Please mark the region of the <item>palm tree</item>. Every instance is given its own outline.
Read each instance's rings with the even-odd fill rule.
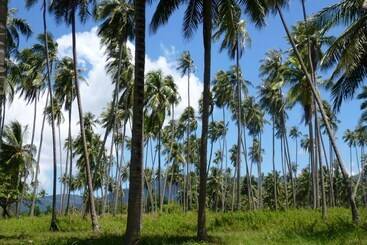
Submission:
[[[50,105],[53,109],[53,100],[54,100],[52,91],[51,78],[51,59],[49,47],[48,33],[46,16],[47,6],[46,0],[42,0],[42,7],[43,11],[42,14],[43,21],[44,47],[45,65],[45,69],[47,81],[48,91],[50,98]],[[57,177],[56,142],[56,137],[54,120],[53,119],[54,117],[52,115],[51,129],[52,128],[53,155],[53,188],[52,211],[50,229],[52,231],[57,231],[58,229],[56,217],[56,189]],[[34,0],[27,0],[26,4],[28,8],[32,6],[38,1]]]
[[[345,26],[345,29],[333,43],[329,48],[323,57],[322,64],[325,68],[335,67],[331,79],[335,81],[333,88],[334,108],[339,109],[343,101],[348,98],[352,98],[356,91],[361,86],[365,76],[366,64],[365,66],[366,52],[366,45],[365,20],[366,14],[363,0],[359,0],[355,1],[351,0],[341,0],[341,1],[325,8],[314,16],[313,21],[320,27],[329,30],[336,26]]]
[[[86,139],[85,134],[83,112],[81,101],[80,91],[78,79],[77,63],[76,38],[76,15],[78,10],[81,22],[86,22],[88,15],[88,9],[90,4],[95,4],[95,0],[77,0],[79,1],[71,0],[63,0],[61,1],[53,1],[48,9],[54,14],[57,21],[60,22],[63,20],[68,25],[72,25],[72,44],[73,48],[74,82],[79,114],[80,128],[81,133],[83,141],[84,154],[86,159],[86,170],[88,187],[89,197],[91,212],[90,211],[93,231],[99,232],[98,218],[96,212],[94,198],[91,172]]]
[[[350,160],[349,158],[350,164],[350,175],[354,174],[353,173],[352,170],[353,155],[352,150],[353,148],[356,144],[356,137],[355,132],[349,129],[347,129],[344,133],[343,138],[344,142],[349,146],[350,154]]]
[[[261,148],[261,143],[257,138],[253,138],[253,143],[249,150],[249,156],[251,161],[257,165],[258,169],[258,182],[257,180],[258,188],[258,207],[261,208],[262,208],[262,195],[263,197],[262,190],[262,175],[261,166],[263,158],[264,149]]]
[[[21,177],[26,178],[26,174],[33,169],[33,165],[34,161],[33,156],[35,149],[32,145],[25,144],[27,131],[27,127],[23,127],[18,121],[13,121],[6,126],[4,131],[0,153],[0,168],[2,172],[7,174],[9,179],[8,180],[13,185],[9,186],[11,189],[15,188],[16,192],[16,200],[18,201],[20,197],[19,194],[22,193],[25,188],[26,183],[24,180],[22,184]],[[8,199],[2,207],[7,214],[7,207],[11,204]],[[12,198],[6,197],[9,199],[14,199]]]
[[[49,33],[47,33],[47,38],[45,34],[39,34],[37,38],[37,42],[32,46],[31,50],[34,55],[38,57],[39,61],[37,65],[39,70],[42,72],[42,85],[44,82],[43,80],[46,75],[47,70],[46,53],[48,53],[49,60],[51,69],[52,69],[54,63],[56,63],[57,59],[56,54],[57,56],[57,44],[54,40],[52,35]],[[40,142],[39,146],[37,159],[36,166],[36,173],[33,180],[34,186],[31,209],[30,210],[30,215],[32,216],[34,215],[35,201],[37,192],[38,184],[38,177],[40,158],[40,152],[42,148],[43,138],[44,123],[45,119],[45,115],[44,114],[42,122]],[[47,101],[45,105],[45,108],[49,106],[48,104],[49,98],[49,92],[47,92]],[[48,52],[46,52],[45,41],[46,39],[47,41]]]
[[[73,60],[69,57],[63,57],[56,67],[55,84],[55,96],[59,101],[66,111],[68,111],[68,142],[71,142],[71,127],[72,105],[74,100],[76,96],[75,89],[73,68],[74,70]],[[68,144],[66,161],[65,164],[65,175],[68,175],[68,180],[70,181],[72,176],[72,144]],[[70,202],[70,182],[69,183],[65,213],[68,214]],[[84,79],[78,71],[79,81],[83,81]],[[66,185],[64,185],[64,192],[65,192]],[[64,194],[62,195],[64,198]]]
[[[196,31],[200,22],[202,22],[203,26],[204,58],[204,78],[203,101],[202,124],[200,156],[200,177],[199,200],[198,221],[197,236],[199,240],[203,240],[207,239],[206,226],[205,205],[206,201],[206,189],[207,147],[209,107],[210,86],[211,50],[212,26],[212,21],[215,17],[212,12],[212,9],[216,7],[215,4],[210,1],[204,1],[201,8],[197,7],[201,4],[199,1],[193,1],[188,4],[185,15],[185,19],[183,27],[184,29],[183,33],[186,38],[190,38],[195,30]],[[156,31],[159,26],[166,23],[173,12],[180,4],[186,1],[174,1],[160,0],[151,22],[151,30]]]
[[[295,158],[295,176],[297,176],[298,162],[298,139],[303,135],[297,126],[293,126],[290,130],[289,135],[291,138],[295,140],[296,147]]]
[[[228,53],[231,59],[236,59],[236,68],[237,92],[237,149],[238,147],[237,154],[238,159],[237,162],[237,186],[236,207],[238,211],[240,207],[240,190],[241,156],[241,141],[242,137],[241,128],[241,109],[242,99],[241,86],[242,82],[239,75],[240,69],[239,62],[244,50],[245,45],[249,44],[250,40],[249,35],[246,29],[246,25],[244,21],[240,19],[241,17],[241,12],[238,6],[233,4],[231,1],[223,1],[223,5],[220,5],[218,18],[219,24],[218,29],[214,35],[214,38],[218,38],[223,35],[224,35],[223,41],[221,45],[221,50],[228,49]]]
[[[0,53],[0,84],[4,83],[6,78],[5,75],[6,70],[5,63],[5,58],[7,47],[6,42],[7,38],[6,35],[6,31],[8,12],[8,0],[4,1],[3,0],[0,4]]]
[[[345,168],[343,162],[340,152],[337,146],[335,138],[330,125],[327,119],[327,115],[323,106],[323,102],[321,98],[318,90],[313,83],[312,77],[305,63],[293,37],[290,31],[286,22],[283,14],[282,9],[287,4],[288,0],[274,0],[276,1],[267,2],[263,7],[265,8],[265,12],[271,11],[278,14],[282,23],[284,29],[290,42],[296,57],[304,74],[306,78],[306,81],[309,85],[323,120],[325,124],[328,135],[331,143],[332,143],[334,151],[344,179],[346,181],[347,185],[348,192],[353,222],[358,223],[359,221],[359,215],[355,200],[353,197],[353,189],[351,181]],[[349,14],[345,16],[350,16]]]
[[[143,181],[143,123],[144,111],[143,113],[144,105],[144,82],[145,60],[145,18],[146,0],[135,0],[135,26],[135,80],[133,90],[134,97],[133,100],[133,108],[131,153],[129,183],[129,189],[128,208],[127,225],[125,237],[125,244],[130,245],[135,244],[140,240],[141,232],[142,201]]]
[[[4,71],[3,71],[0,64],[0,82],[1,86],[0,97],[0,139],[4,128],[6,104],[7,100],[10,102],[12,101],[13,93],[11,90],[13,90],[14,82],[12,78],[13,72],[17,69],[17,65],[9,58],[18,55],[18,51],[20,40],[21,35],[27,38],[31,36],[32,32],[31,28],[25,20],[15,16],[17,11],[16,9],[12,9],[8,10],[8,1],[3,1],[1,9],[7,13],[3,15],[4,17],[4,34],[2,34],[0,29],[0,41],[3,37],[4,41],[4,46],[0,46],[0,50],[4,49],[3,58],[2,57],[2,51],[0,51],[0,63],[4,61]],[[3,72],[5,75],[3,80],[1,77]],[[0,28],[1,30],[1,23]]]
[[[161,145],[162,135],[161,135],[163,124],[165,120],[166,114],[170,107],[172,103],[171,98],[176,96],[173,94],[177,93],[177,89],[172,86],[175,86],[172,76],[164,76],[161,70],[149,72],[146,76],[145,94],[146,96],[146,114],[148,118],[147,122],[147,126],[152,129],[152,133],[157,136],[158,144],[157,150],[158,152],[158,199],[161,211],[163,204],[164,193],[161,192]]]
[[[134,36],[134,9],[132,5],[123,0],[104,0],[97,6],[96,13],[96,19],[104,21],[99,25],[98,35],[101,37],[101,41],[107,48],[106,52],[109,60],[108,69],[114,78],[112,82],[115,82],[115,88],[113,94],[113,108],[115,111],[118,104],[118,97],[120,89],[120,82],[123,68],[127,68],[125,62],[129,63],[129,56],[126,51],[127,51],[126,43],[128,39],[132,40]],[[115,130],[114,126],[111,128],[107,126],[105,133],[102,146],[98,155],[97,160],[100,161],[100,158],[104,150],[107,138],[110,132]]]
[[[187,75],[187,90],[188,94],[187,99],[187,108],[191,108],[190,99],[191,88],[190,85],[190,78],[191,74],[194,70],[194,63],[192,59],[189,51],[184,51],[178,61],[178,65],[177,70],[181,71],[181,75],[182,77],[186,75]],[[190,160],[191,159],[192,159],[190,155],[191,154],[190,145],[190,124],[187,124],[186,134],[187,150],[186,164],[187,169],[189,168]],[[187,196],[184,196],[184,208],[186,211],[186,207],[188,207],[188,198],[185,198]],[[188,176],[188,171],[185,179],[185,183],[189,183]],[[183,194],[187,193],[185,190]],[[185,187],[186,189],[186,184]]]

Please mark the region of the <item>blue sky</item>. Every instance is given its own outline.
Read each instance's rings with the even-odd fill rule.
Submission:
[[[153,66],[160,63],[158,61],[174,62],[182,51],[186,50],[190,50],[196,66],[196,77],[201,80],[203,75],[203,53],[201,33],[201,27],[191,40],[185,40],[181,32],[181,28],[184,8],[180,8],[171,18],[168,24],[159,29],[156,34],[151,34],[148,29],[146,42],[147,50],[147,54],[152,61]],[[278,16],[269,16],[267,19],[267,26],[260,30],[256,29],[250,22],[247,22],[248,31],[252,40],[252,46],[246,49],[240,63],[243,72],[246,79],[252,82],[254,87],[260,85],[261,81],[258,74],[260,62],[266,52],[270,49],[286,49],[288,47],[284,31]],[[347,128],[354,128],[358,122],[359,116],[359,102],[355,100],[345,102],[338,116],[341,121],[338,134],[339,144],[346,164],[349,158],[349,152],[347,146],[341,142],[342,133]],[[39,6],[36,6],[30,10],[25,10],[23,1],[12,0],[9,5],[18,9],[17,16],[26,19],[30,24],[35,34],[42,33],[42,17]],[[233,63],[228,57],[226,52],[219,53],[218,43],[214,43],[212,51],[212,78],[219,69],[227,70]],[[263,147],[265,150],[263,168],[267,173],[271,168],[271,129],[269,125],[265,129],[263,137]],[[291,26],[302,19],[300,0],[293,0],[285,11],[285,17]],[[53,18],[49,16],[49,30],[57,39],[69,34],[71,29],[63,24],[56,24]],[[301,120],[302,110],[298,105],[289,114],[288,127],[297,126],[305,133],[306,129]],[[338,2],[335,0],[311,1],[306,1],[308,14],[310,15],[333,3]],[[83,24],[78,23],[77,28],[77,32],[88,32],[98,24],[90,20]],[[229,143],[229,147],[235,143],[236,133],[233,124],[228,135]],[[307,155],[299,150],[299,157],[301,166],[304,166],[307,161]],[[21,47],[26,47],[31,45],[36,35],[28,40],[22,40]],[[150,21],[154,8],[154,4],[147,9],[147,21]],[[322,92],[324,99],[330,99],[329,93]],[[295,149],[294,144],[291,144],[291,154],[295,154]],[[250,95],[256,96],[254,89],[250,89]],[[216,119],[222,119],[218,112],[215,115]],[[50,190],[46,183],[44,186],[46,190]],[[277,162],[280,171],[280,161]],[[332,32],[337,34],[341,30]],[[12,112],[12,106],[8,111]],[[245,15],[244,19],[248,21]]]

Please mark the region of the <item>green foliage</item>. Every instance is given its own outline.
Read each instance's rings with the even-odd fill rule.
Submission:
[[[321,219],[321,214],[317,211],[304,209],[300,210],[291,210],[287,212],[280,211],[276,212],[269,211],[222,213],[208,213],[208,231],[210,239],[207,244],[363,244],[367,238],[365,226],[354,226],[347,209],[339,208],[337,209],[330,209],[328,218],[324,223]],[[42,216],[35,218],[24,217],[20,220],[16,219],[0,220],[0,227],[1,233],[0,244],[115,244],[123,242],[123,232],[125,228],[126,215],[113,217],[108,215],[100,218],[102,230],[99,235],[94,235],[90,229],[89,221],[75,214],[67,217],[59,217],[60,232],[56,233],[49,232],[49,216]],[[152,214],[144,216],[141,244],[196,244],[195,239],[196,229],[195,225],[196,217],[195,212],[182,213],[173,206],[170,206],[171,212],[164,214]],[[367,217],[364,209],[362,213],[363,221]]]

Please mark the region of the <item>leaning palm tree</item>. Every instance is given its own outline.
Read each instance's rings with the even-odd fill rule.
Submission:
[[[351,209],[353,222],[358,223],[359,221],[359,215],[355,200],[353,196],[353,189],[351,181],[343,163],[342,157],[340,152],[337,146],[335,138],[331,127],[328,121],[327,117],[320,94],[318,89],[313,82],[310,70],[307,68],[306,63],[302,56],[300,51],[297,46],[293,36],[292,36],[285,19],[283,13],[282,8],[286,6],[289,1],[287,0],[273,0],[271,1],[264,1],[263,9],[264,9],[266,13],[271,12],[279,15],[281,22],[286,33],[288,39],[293,49],[295,56],[298,61],[302,71],[303,71],[304,75],[316,102],[316,103],[326,127],[327,132],[331,143],[332,143],[335,154],[345,182],[347,183],[348,195],[349,200]],[[351,15],[347,14],[345,19],[350,20]],[[361,10],[361,0],[356,2],[360,3],[359,7]],[[347,2],[353,2],[352,0]],[[339,17],[336,18],[339,19]]]
[[[84,154],[86,159],[86,165],[85,163],[86,171],[88,188],[92,225],[93,230],[97,232],[99,231],[98,217],[97,216],[95,206],[93,190],[92,178],[86,139],[84,125],[83,111],[78,78],[77,61],[76,38],[76,16],[77,12],[79,13],[80,21],[84,23],[87,20],[89,12],[89,8],[91,4],[95,4],[95,0],[64,0],[60,1],[53,1],[49,8],[50,12],[54,14],[57,22],[64,21],[68,25],[72,25],[72,40],[73,52],[74,78],[75,90],[77,101],[79,114],[80,128],[81,134],[83,141]]]
[[[143,138],[144,98],[144,82],[145,60],[145,20],[146,0],[135,0],[135,15],[134,19],[135,33],[135,80],[133,90],[134,95],[133,100],[132,136],[131,145],[131,153],[129,183],[129,189],[128,206],[128,212],[125,239],[125,244],[130,245],[135,244],[140,240],[141,232],[142,202],[143,180]]]
[[[246,25],[244,21],[240,19],[241,17],[241,12],[238,6],[233,4],[231,1],[224,1],[218,10],[219,14],[218,19],[219,24],[218,29],[214,35],[214,38],[219,38],[220,36],[224,36],[221,46],[221,50],[228,49],[228,53],[231,59],[236,59],[236,72],[235,72],[237,83],[237,110],[237,154],[237,184],[236,207],[238,211],[240,207],[240,190],[241,156],[241,141],[242,137],[241,128],[241,113],[242,95],[241,86],[242,82],[240,79],[240,67],[239,62],[244,50],[245,46],[250,43],[250,38],[248,33],[246,29]]]

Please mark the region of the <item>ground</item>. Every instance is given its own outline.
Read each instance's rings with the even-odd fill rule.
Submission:
[[[207,227],[210,240],[206,244],[367,244],[367,214],[366,210],[361,210],[361,224],[357,226],[352,224],[350,210],[341,208],[329,209],[327,221],[322,221],[320,212],[306,209],[274,212],[274,211],[240,212],[228,213],[208,213]],[[0,220],[0,244],[122,244],[125,229],[126,215],[115,216],[105,216],[100,218],[101,232],[97,235],[92,233],[89,219],[84,219],[78,215],[72,215],[68,217],[58,217],[60,232],[48,232],[50,217],[46,215],[33,218],[28,217],[14,218],[6,220]],[[185,214],[180,212],[174,212],[163,214],[150,214],[144,216],[141,244],[195,244],[196,224],[196,213],[190,212]]]

